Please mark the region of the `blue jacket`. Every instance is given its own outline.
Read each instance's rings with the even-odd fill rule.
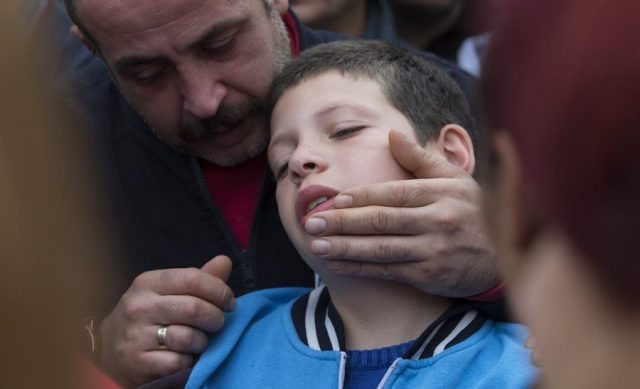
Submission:
[[[330,301],[329,294],[323,286],[312,291],[301,288],[285,288],[265,290],[246,295],[239,299],[237,310],[228,316],[224,329],[214,336],[207,350],[199,360],[191,373],[187,388],[341,388],[346,377],[343,326]],[[521,325],[494,322],[464,303],[455,305],[434,322],[429,325],[404,356],[394,362],[383,379],[380,388],[528,388],[535,378],[536,370],[530,363],[530,352],[523,346],[526,332]]]

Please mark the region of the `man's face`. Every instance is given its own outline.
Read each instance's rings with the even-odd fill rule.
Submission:
[[[231,166],[252,158],[264,150],[268,137],[264,124],[264,101],[273,76],[290,58],[289,39],[278,13],[287,11],[288,1],[275,0],[271,12],[267,11],[262,0],[180,0],[78,0],[79,16],[99,44],[100,52],[111,71],[122,92],[148,123],[159,138],[180,151],[200,157],[222,166]]]
[[[312,78],[286,91],[275,105],[271,121],[272,137],[268,152],[270,166],[277,180],[276,195],[281,219],[286,230],[298,250],[312,268],[322,274],[323,262],[317,261],[310,253],[309,246],[311,239],[300,226],[310,215],[333,207],[333,198],[341,191],[354,186],[412,178],[395,160],[389,151],[388,134],[391,128],[403,131],[410,139],[415,139],[412,127],[407,118],[389,103],[376,82],[370,79],[345,77],[336,72],[331,71]]]

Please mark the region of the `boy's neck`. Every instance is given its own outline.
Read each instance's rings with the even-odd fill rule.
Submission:
[[[326,279],[333,304],[340,316],[344,325],[346,348],[350,350],[361,350],[381,348],[408,342],[418,337],[430,323],[436,320],[452,303],[452,299],[429,295],[410,286],[394,282],[351,277]]]

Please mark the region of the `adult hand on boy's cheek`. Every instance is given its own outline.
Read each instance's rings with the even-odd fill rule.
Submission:
[[[418,179],[382,183],[355,188],[344,192],[336,198],[336,209],[320,212],[304,224],[307,232],[318,237],[310,246],[317,257],[328,259],[327,268],[337,273],[394,280],[411,284],[428,293],[456,297],[468,297],[485,291],[498,284],[497,260],[486,233],[481,210],[481,189],[470,175],[438,154],[430,153],[399,132],[393,130],[389,137],[392,154],[402,166]]]

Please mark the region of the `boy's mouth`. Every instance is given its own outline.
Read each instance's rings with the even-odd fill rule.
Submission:
[[[299,191],[296,200],[296,216],[301,225],[304,225],[307,219],[313,215],[313,214],[333,208],[335,203],[335,197],[339,192],[333,188],[317,185],[311,185]]]

